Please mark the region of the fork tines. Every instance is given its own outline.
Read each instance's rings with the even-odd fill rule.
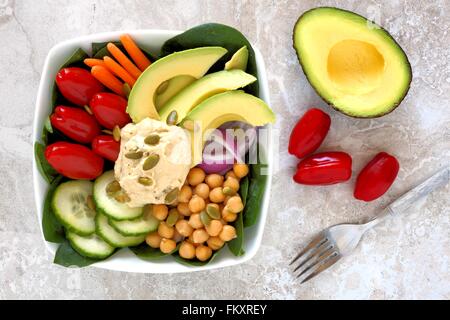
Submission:
[[[297,278],[304,277],[301,283],[303,283],[309,280],[338,261],[341,257],[335,243],[334,242],[327,232],[322,232],[315,238],[291,261],[290,265],[293,265],[296,261],[298,264],[293,271],[294,273],[298,272]]]

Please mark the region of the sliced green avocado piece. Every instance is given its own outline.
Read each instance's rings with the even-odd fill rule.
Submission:
[[[246,46],[244,46],[241,48],[233,54],[232,58],[225,64],[225,70],[239,69],[245,71],[247,67],[248,60],[249,54],[248,50]]]
[[[343,113],[352,117],[369,118],[382,116],[394,110],[400,103],[408,92],[412,76],[411,66],[405,53],[387,31],[363,17],[352,12],[330,7],[320,7],[305,12],[298,20],[294,29],[294,47],[301,65],[306,76],[312,86],[323,99],[334,108]]]
[[[191,111],[185,118],[181,124],[181,126],[189,130],[191,134],[192,155],[193,159],[192,164],[194,166],[201,162],[203,146],[208,137],[208,133],[217,128],[226,122],[235,121],[240,121],[245,122],[253,126],[261,126],[275,121],[275,115],[267,104],[262,100],[241,90],[235,90],[217,94],[205,100]]]
[[[177,115],[178,123],[182,121],[187,114],[191,110],[200,103],[210,97],[216,94],[244,87],[258,80],[253,76],[241,70],[231,70],[229,71],[221,71],[209,74],[189,85],[178,94],[166,103],[159,112],[161,121],[165,122],[172,111],[176,111]]]
[[[138,79],[133,87],[129,96],[127,111],[134,122],[136,123],[147,117],[158,120],[159,116],[155,104],[155,94],[160,85],[166,81],[180,75],[188,75],[198,79],[204,75],[214,63],[218,61],[222,56],[226,54],[227,50],[221,47],[202,47],[173,53],[158,60],[145,70]]]
[[[174,96],[187,86],[189,85],[197,79],[191,76],[185,75],[181,75],[173,78],[161,84],[157,90],[155,99],[155,103],[157,110],[160,110],[164,105],[168,101]]]

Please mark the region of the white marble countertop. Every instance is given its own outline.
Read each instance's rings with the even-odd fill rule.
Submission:
[[[0,122],[0,298],[115,299],[233,298],[284,299],[415,299],[431,298],[450,299],[450,185],[438,190],[409,211],[392,219],[368,233],[356,252],[322,275],[302,286],[296,284],[286,265],[301,245],[321,229],[331,224],[357,220],[371,216],[390,201],[450,161],[450,3],[446,0],[429,1],[325,1],[252,0],[242,1],[187,0],[179,1],[148,1],[96,0],[68,1],[0,0],[0,61],[2,114]],[[31,177],[32,150],[31,135],[35,99],[43,63],[49,49],[58,42],[81,35],[99,32],[133,28],[184,29],[201,23],[214,21],[228,24],[241,30],[263,53],[268,70],[273,108],[278,116],[277,127],[281,130],[280,149],[280,164],[273,179],[271,205],[262,245],[256,257],[243,265],[213,271],[171,275],[153,275],[121,273],[94,269],[67,269],[54,265],[41,240],[34,204]],[[307,9],[319,5],[340,6],[374,18],[391,32],[408,54],[414,74],[411,90],[402,105],[392,114],[373,120],[358,120],[346,117],[328,108],[311,88],[302,73],[292,46],[292,28],[299,15]],[[287,154],[287,139],[296,119],[308,108],[318,106],[329,112],[332,118],[332,128],[321,150],[346,150],[353,155],[355,173],[378,151],[384,150],[397,156],[401,165],[399,177],[386,196],[369,204],[357,202],[352,197],[352,183],[316,188],[298,186],[290,181],[296,161]]]

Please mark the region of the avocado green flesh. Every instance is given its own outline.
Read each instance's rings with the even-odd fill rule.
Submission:
[[[225,64],[225,70],[239,69],[245,71],[247,68],[248,58],[249,54],[248,50],[246,46],[244,46],[241,48],[233,54],[232,58]]]
[[[156,61],[141,74],[130,93],[129,97],[127,110],[132,120],[136,123],[147,117],[154,119],[159,120],[159,116],[155,104],[155,95],[160,85],[164,82],[180,75],[187,75],[199,79],[206,73],[213,64],[226,54],[227,50],[221,47],[201,47],[182,51],[171,54]]]
[[[189,85],[170,100],[168,101],[160,111],[160,117],[161,121],[166,121],[169,114],[173,111],[177,111],[178,122],[181,122],[188,113],[192,109],[203,101],[212,96],[223,92],[233,90],[244,87],[258,80],[253,76],[241,70],[231,70],[229,71],[221,71],[209,74]]]
[[[192,165],[194,166],[201,162],[203,146],[208,137],[208,133],[227,122],[234,121],[238,121],[245,122],[253,126],[261,126],[275,121],[275,115],[263,100],[239,90],[235,90],[215,95],[204,101],[192,110],[185,118],[181,125],[189,129],[189,124],[193,124],[194,131],[191,130],[191,140],[193,161]]]
[[[185,75],[180,75],[168,80],[167,87],[160,93],[158,93],[159,88],[155,97],[155,105],[158,111],[173,97],[177,94],[183,89],[189,85],[197,79],[191,76]],[[161,87],[163,84],[159,86]]]
[[[363,17],[351,12],[335,8],[321,7],[306,12],[299,18],[294,29],[294,47],[296,51],[304,72],[311,85],[322,98],[333,107],[344,114],[355,117],[368,118],[378,117],[388,113],[395,109],[407,94],[412,77],[411,67],[404,51],[386,31]]]

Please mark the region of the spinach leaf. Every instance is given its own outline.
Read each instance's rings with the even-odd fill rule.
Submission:
[[[39,171],[48,183],[52,183],[52,182],[58,174],[56,171],[47,161],[44,154],[45,150],[45,146],[42,144],[38,142],[36,142],[34,146],[35,157],[37,166]]]
[[[94,259],[82,256],[73,249],[69,242],[70,241],[65,240],[58,248],[54,258],[54,263],[66,267],[85,267],[99,261],[98,259]]]
[[[236,256],[241,256],[245,254],[245,252],[243,248],[244,244],[244,231],[243,216],[243,212],[240,212],[238,218],[234,223],[235,228],[237,237],[228,243],[228,247],[231,252]],[[241,182],[239,192],[245,208],[248,191],[249,183],[248,177],[245,177]]]
[[[157,248],[153,248],[149,246],[148,246],[145,242],[137,246],[132,247],[128,247],[136,256],[144,260],[146,260],[150,261],[160,259],[166,256],[174,253],[178,251],[180,244],[178,244],[178,245],[174,251],[168,254],[162,252]]]
[[[65,68],[70,66],[81,65],[83,64],[84,59],[88,58],[88,55],[83,49],[79,48],[69,57],[61,67],[60,69]]]
[[[260,162],[262,160],[259,160],[259,163],[251,165],[251,174],[248,193],[247,202],[245,207],[243,216],[244,220],[244,227],[248,227],[253,226],[256,222],[260,214],[262,205],[262,201],[266,187],[267,181],[267,176],[265,172],[267,168],[267,165]]]
[[[183,259],[185,258],[180,257],[178,253],[174,254],[173,257],[175,260],[177,262],[184,265],[189,266],[204,266],[208,264],[213,261],[214,258],[218,255],[220,250],[214,252],[209,260],[205,261],[193,260]]]
[[[59,176],[53,180],[48,189],[44,204],[42,222],[42,226],[44,237],[47,241],[55,243],[61,243],[65,240],[64,233],[63,225],[59,222],[54,214],[51,204],[51,201],[55,190],[61,181],[63,177]]]
[[[217,62],[210,70],[211,72],[223,70],[226,62],[231,59],[232,55],[243,46],[247,46],[249,53],[248,63],[246,72],[247,72],[257,77],[257,68],[254,50],[244,35],[234,28],[222,24],[212,23],[203,24],[190,29],[181,34],[174,37],[166,41],[162,47],[160,56],[165,56],[174,52],[200,47],[209,46],[219,46],[227,49],[228,53]],[[247,87],[245,91],[259,97],[259,86],[258,82],[255,82]]]

